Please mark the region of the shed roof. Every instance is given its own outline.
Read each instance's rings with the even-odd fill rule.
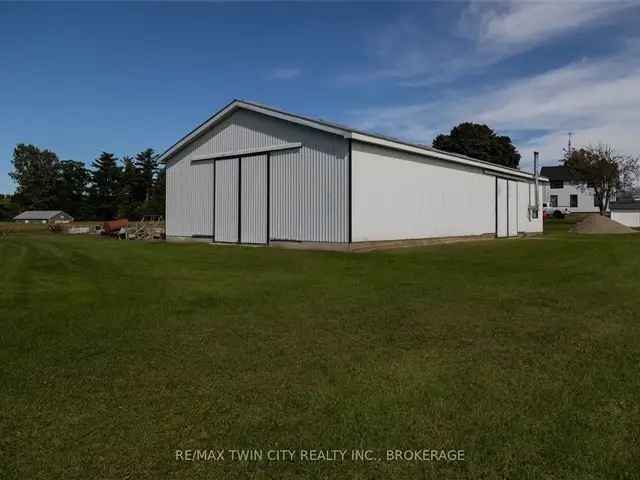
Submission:
[[[447,152],[423,145],[408,142],[394,138],[372,133],[365,132],[332,122],[291,113],[257,103],[236,99],[220,110],[183,137],[159,156],[159,161],[167,161],[189,143],[203,134],[210,128],[225,119],[236,110],[241,109],[252,111],[344,137],[366,143],[375,144],[389,148],[399,150],[461,164],[473,166],[496,173],[534,179],[534,174],[517,169],[499,165],[463,155]],[[548,181],[543,176],[540,181]]]
[[[610,202],[610,209],[613,211],[625,211],[629,210],[633,211],[640,210],[640,201],[619,201],[615,202]]]
[[[27,211],[23,212],[15,217],[14,216],[14,220],[47,220],[61,213],[70,216],[63,211],[57,210],[34,210],[32,211]]]

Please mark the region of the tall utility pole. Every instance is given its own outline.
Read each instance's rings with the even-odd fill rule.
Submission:
[[[567,154],[570,155],[571,155],[572,151],[572,137],[573,133],[569,131],[568,136],[568,143]]]

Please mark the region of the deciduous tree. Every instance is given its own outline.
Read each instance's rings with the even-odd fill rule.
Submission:
[[[593,188],[601,216],[605,213],[613,196],[616,191],[623,190],[631,187],[640,174],[640,165],[637,158],[620,154],[610,145],[601,144],[595,147],[591,146],[567,152],[564,161],[565,165],[571,169],[582,183]]]
[[[59,169],[59,159],[55,153],[47,149],[42,150],[32,144],[18,144],[14,150],[12,164],[14,170],[8,174],[16,182],[17,186],[14,199],[22,209],[52,209],[57,208],[57,184]]]
[[[498,136],[492,129],[485,125],[466,122],[460,124],[452,129],[449,135],[438,135],[433,142],[433,147],[444,151],[465,155],[477,159],[518,169],[520,158],[519,153],[508,136]]]

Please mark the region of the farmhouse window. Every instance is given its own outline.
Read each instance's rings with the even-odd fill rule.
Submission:
[[[559,189],[563,188],[564,184],[564,181],[562,180],[551,180],[550,183],[550,188],[553,189]]]
[[[551,195],[550,198],[550,206],[553,207],[558,207],[558,196],[556,195]]]
[[[578,207],[578,198],[577,194],[573,194],[571,195],[570,196],[570,207],[574,208]]]

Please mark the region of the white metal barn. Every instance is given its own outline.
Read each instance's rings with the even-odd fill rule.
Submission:
[[[543,227],[538,199],[542,197],[542,184],[536,196],[535,175],[470,158],[363,132],[236,99],[161,154],[160,161],[167,161],[166,238],[204,238],[216,242],[267,244],[273,241],[348,243],[479,235],[514,236],[523,232],[541,232]]]

